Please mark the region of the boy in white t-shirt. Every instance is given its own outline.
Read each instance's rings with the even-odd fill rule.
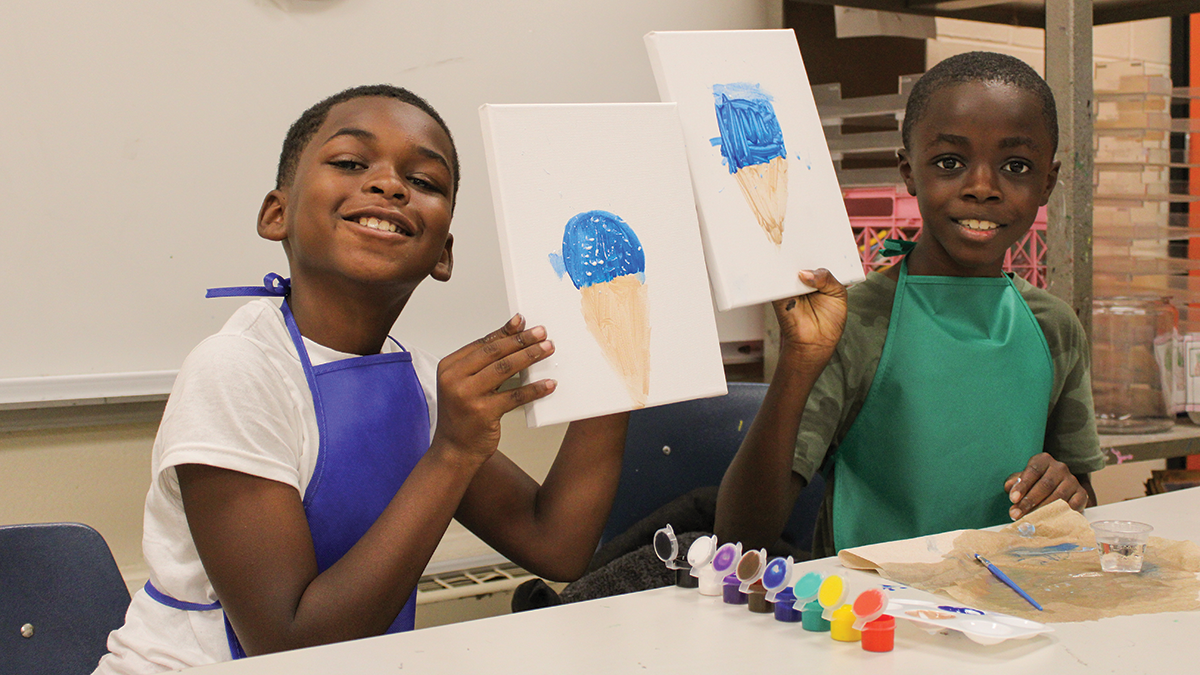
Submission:
[[[450,222],[460,173],[455,147],[443,120],[424,100],[404,89],[382,85],[349,89],[308,109],[287,134],[275,188],[266,196],[257,221],[260,236],[284,243],[291,281],[269,275],[263,288],[221,293],[281,296],[284,302],[257,299],[239,309],[220,332],[201,343],[185,361],[168,403],[154,449],[143,539],[151,580],[133,599],[125,626],[112,634],[98,673],[146,673],[411,629],[415,586],[452,517],[458,519],[501,553],[541,577],[570,580],[584,572],[605,522],[619,477],[626,413],[572,423],[543,486],[497,451],[502,414],[554,392],[555,381],[543,380],[505,391],[498,389],[511,375],[554,353],[543,327],[528,328],[519,314],[498,330],[437,362],[423,354],[406,351],[387,335],[412,293],[426,277],[447,281],[453,264]]]

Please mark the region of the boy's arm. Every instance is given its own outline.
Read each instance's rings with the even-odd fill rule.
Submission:
[[[782,331],[779,363],[761,407],[722,480],[717,501],[715,531],[720,541],[740,541],[751,549],[772,546],[784,528],[797,497],[804,486],[804,479],[792,471],[792,461],[802,414],[814,384],[832,356],[843,331],[846,319],[846,290],[826,269],[801,273],[801,281],[818,290],[805,296],[776,301],[774,307]]]
[[[575,580],[586,570],[608,517],[619,479],[629,413],[620,413],[570,423],[554,462],[541,486],[505,455],[497,452],[475,476],[457,513],[457,519],[507,557],[538,576],[557,581]]]
[[[516,317],[501,329],[457,352],[439,363],[439,419],[456,422],[436,431],[429,449],[376,522],[345,556],[319,575],[312,540],[299,493],[293,486],[235,471],[198,464],[184,464],[176,468],[188,524],[206,572],[247,654],[259,654],[381,634],[388,628],[405,604],[473,478],[495,451],[502,414],[553,391],[553,381],[541,381],[505,392],[496,390],[510,375],[554,352],[541,327],[526,331],[521,317]]]

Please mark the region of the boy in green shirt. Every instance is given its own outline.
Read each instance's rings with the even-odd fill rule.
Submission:
[[[756,548],[776,540],[799,493],[822,463],[831,467],[825,499],[816,527],[814,555],[829,555],[844,548],[962,528],[986,527],[1020,517],[1040,506],[1062,498],[1078,511],[1093,501],[1088,473],[1104,466],[1093,419],[1088,342],[1071,308],[1050,294],[1002,273],[1004,253],[1028,231],[1039,207],[1047,203],[1058,173],[1056,108],[1048,86],[1028,65],[1009,56],[978,52],[952,57],[932,68],[913,89],[906,112],[899,168],[910,193],[917,197],[924,224],[918,243],[894,243],[893,253],[905,254],[900,263],[844,293],[834,281],[818,285],[818,293],[775,303],[782,334],[779,366],[764,404],[722,482],[715,529],[722,540],[737,540]]]

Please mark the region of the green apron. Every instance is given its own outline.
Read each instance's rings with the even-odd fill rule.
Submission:
[[[989,278],[908,275],[906,260],[902,260],[887,336],[874,379],[863,406],[834,456],[833,539],[836,550],[958,529],[985,527],[1009,522],[1010,501],[1002,486],[1008,474],[1025,469],[1028,459],[1042,451],[1053,382],[1053,365],[1046,339],[1030,309],[1008,275]]]

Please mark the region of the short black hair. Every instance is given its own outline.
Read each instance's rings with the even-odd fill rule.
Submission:
[[[949,57],[928,70],[914,85],[909,97],[902,126],[902,140],[905,148],[910,149],[912,129],[923,115],[933,94],[946,87],[970,82],[999,83],[1008,84],[1034,95],[1041,103],[1043,118],[1052,141],[1052,152],[1057,150],[1059,136],[1056,105],[1051,89],[1042,77],[1029,65],[1017,58],[1008,55],[991,52],[975,51]]]
[[[450,159],[453,171],[452,199],[456,197],[459,184],[459,161],[452,133],[437,111],[423,98],[405,88],[384,84],[353,87],[332,95],[309,108],[293,123],[287,132],[278,163],[275,189],[281,189],[291,183],[295,176],[301,154],[316,132],[325,121],[331,108],[338,104],[357,98],[370,97],[383,97],[392,98],[416,107],[431,117],[442,129],[450,140],[452,155]]]

